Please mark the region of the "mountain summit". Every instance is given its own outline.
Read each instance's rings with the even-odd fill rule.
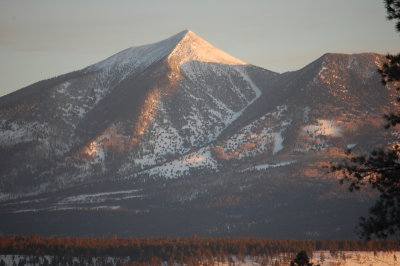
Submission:
[[[207,42],[190,30],[185,30],[164,40],[156,43],[135,47],[129,48],[87,68],[87,70],[94,70],[120,68],[130,68],[132,72],[136,69],[143,69],[147,67],[151,64],[159,60],[166,58],[172,64],[176,64],[180,65],[190,61],[194,61],[216,63],[234,65],[244,65],[246,63],[229,55]]]
[[[390,146],[397,132],[381,131],[381,115],[396,104],[392,101],[393,88],[382,86],[375,68],[384,62],[384,56],[375,54],[340,55],[327,54],[297,71],[280,74],[248,64],[227,54],[187,29],[161,42],[127,49],[86,68],[51,79],[42,81],[0,98],[0,231],[6,234],[60,234],[160,236],[171,235],[179,236],[197,233],[202,235],[313,238],[351,237],[353,231],[348,221],[356,218],[368,205],[368,195],[356,200],[341,190],[335,177],[327,175],[323,166],[342,157],[346,148],[362,153],[379,143]],[[71,232],[60,232],[59,219],[68,223]],[[294,214],[298,223],[292,224]]]
[[[168,57],[168,60],[181,64],[192,61],[195,61],[211,63],[215,63],[231,65],[245,65],[246,63],[229,55],[223,51],[217,48],[201,38],[193,32],[189,30],[186,30],[174,36],[183,36],[175,48]]]

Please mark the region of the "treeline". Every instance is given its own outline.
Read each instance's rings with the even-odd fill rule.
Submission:
[[[242,260],[247,256],[262,258],[265,262],[283,254],[292,254],[304,249],[311,253],[318,250],[328,250],[332,252],[347,251],[400,251],[399,241],[381,240],[368,241],[354,240],[294,240],[290,239],[278,240],[250,238],[202,238],[198,237],[186,238],[117,238],[67,237],[63,238],[34,236],[24,237],[16,236],[14,237],[0,237],[0,254],[7,255],[44,256],[44,255],[72,262],[74,257],[88,261],[92,258],[103,258],[107,257],[120,258],[126,258],[127,264],[155,264],[166,262],[171,265],[175,263],[200,264],[216,261],[225,261],[234,256],[237,260]]]

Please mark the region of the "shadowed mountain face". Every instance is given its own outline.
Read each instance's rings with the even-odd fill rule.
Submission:
[[[127,49],[105,60],[81,70],[37,83],[0,98],[0,210],[4,218],[0,223],[0,232],[22,234],[141,235],[190,235],[194,234],[232,236],[248,235],[272,237],[297,237],[301,238],[354,237],[353,229],[357,216],[364,212],[374,196],[367,192],[354,198],[339,186],[335,176],[328,175],[324,166],[343,157],[346,147],[362,153],[378,145],[391,145],[398,132],[382,130],[382,114],[395,108],[394,89],[381,86],[376,69],[384,62],[384,56],[376,54],[327,54],[298,71],[279,74],[245,63],[219,50],[190,31],[184,31],[161,42]],[[59,224],[60,219],[69,224],[68,229]],[[26,221],[36,217],[28,227]]]

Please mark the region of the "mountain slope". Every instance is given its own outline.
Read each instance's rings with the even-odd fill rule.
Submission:
[[[324,166],[345,156],[344,150],[351,147],[355,153],[362,153],[378,145],[393,145],[399,132],[382,130],[382,114],[398,107],[393,96],[394,88],[382,86],[376,69],[385,61],[384,56],[371,53],[349,55],[341,54],[326,54],[298,71],[279,74],[248,64],[225,53],[190,31],[186,30],[158,43],[130,48],[84,69],[34,84],[0,99],[0,212],[4,218],[0,223],[0,231],[14,234],[29,233],[58,234],[131,235],[201,235],[319,238],[339,237],[346,238],[354,236],[353,225],[375,195],[367,191],[357,196],[349,195],[344,187],[339,186],[335,176],[328,175]],[[70,226],[68,233],[56,223],[64,219]],[[26,221],[33,220],[36,225],[27,228]],[[293,216],[299,221],[293,225]]]
[[[82,70],[31,86],[1,99],[0,104],[2,112],[4,153],[3,175],[7,181],[2,191],[15,192],[21,191],[25,192],[40,191],[65,187],[69,184],[85,182],[95,179],[122,177],[161,163],[211,142],[255,100],[261,95],[261,91],[249,77],[247,71],[255,68],[227,54],[203,40],[191,31],[184,31],[163,41],[153,44],[127,49],[109,58]],[[26,161],[25,169],[20,169],[19,161]],[[23,186],[13,186],[14,181],[26,185],[26,190]],[[267,77],[275,77],[276,73],[266,72]],[[29,97],[33,90],[38,91],[34,98]]]

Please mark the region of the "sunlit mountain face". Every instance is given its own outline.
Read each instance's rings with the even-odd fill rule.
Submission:
[[[355,195],[348,193],[345,186],[339,186],[338,177],[328,173],[324,167],[345,157],[344,150],[351,148],[355,154],[361,154],[374,148],[393,145],[398,137],[398,131],[383,129],[382,115],[397,108],[394,88],[381,86],[377,70],[386,59],[382,55],[370,53],[348,55],[342,54],[326,54],[298,71],[280,74],[248,64],[225,53],[190,31],[186,30],[158,43],[130,48],[86,68],[51,79],[42,81],[0,98],[0,200],[0,231],[6,234],[24,234],[154,236],[184,236],[196,233],[201,235],[318,238],[353,238],[358,215],[365,214],[375,195],[368,191]]]

